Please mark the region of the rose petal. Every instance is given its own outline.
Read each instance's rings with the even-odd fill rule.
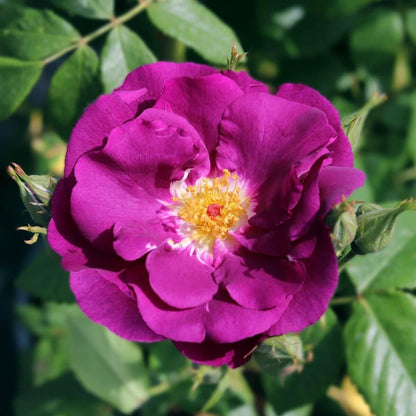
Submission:
[[[334,204],[339,203],[343,196],[348,197],[352,191],[362,186],[365,180],[365,174],[360,170],[353,168],[343,167],[327,166],[322,171],[319,177],[319,182],[321,202],[321,211],[323,215],[327,214]]]
[[[230,70],[221,71],[222,75],[229,78],[235,82],[240,88],[244,93],[257,93],[261,92],[268,93],[269,91],[268,87],[264,84],[250,77],[247,73],[243,71],[237,72]]]
[[[167,82],[171,79],[185,76],[193,78],[212,74],[218,72],[216,69],[208,66],[189,63],[157,62],[159,63],[145,65],[138,68],[128,74],[124,82],[115,92],[119,94],[126,94],[126,91],[146,89],[146,94],[140,97],[140,100],[131,102],[131,109],[136,113],[141,106],[147,108],[155,102],[161,95]]]
[[[224,113],[220,126],[220,140],[217,150],[216,163],[219,169],[228,169],[234,171],[249,183],[250,189],[257,190],[263,183],[267,183],[272,178],[284,178],[290,171],[292,166],[301,163],[304,158],[313,153],[316,158],[320,157],[319,149],[323,148],[331,142],[335,136],[333,128],[329,125],[325,115],[322,111],[300,104],[288,101],[268,94],[258,93],[244,95],[233,101]]]
[[[116,224],[123,228],[131,228],[133,232],[135,225],[139,231],[150,221],[157,221],[169,215],[169,209],[159,201],[171,202],[170,183],[182,178],[186,170],[193,168],[194,175],[208,172],[209,161],[205,147],[191,126],[179,116],[154,109],[145,112],[142,118],[133,120],[113,130],[104,149],[98,152],[89,152],[80,158],[75,168],[76,183],[71,196],[71,210],[74,220],[85,237],[103,249],[109,250],[113,243],[112,227]],[[123,252],[123,257],[132,258],[137,254]],[[112,232],[108,235],[102,236],[103,231]],[[161,222],[160,233],[165,229]]]
[[[245,308],[260,310],[268,309],[276,306],[285,301],[287,297],[297,292],[300,288],[305,277],[305,271],[301,263],[293,262],[280,258],[255,254],[245,250],[240,250],[238,254],[229,253],[222,264],[216,270],[214,276],[222,282],[232,299]]]
[[[233,368],[235,368],[242,365],[249,360],[257,344],[261,342],[262,338],[261,336],[257,336],[234,343],[219,344],[209,340],[205,340],[201,343],[191,343],[175,342],[174,344],[179,351],[193,361],[200,364],[218,366],[226,364]]]
[[[268,335],[273,336],[284,334],[290,332],[296,332],[301,330],[317,321],[323,314],[326,310],[337,285],[338,281],[338,268],[337,261],[330,236],[330,232],[327,226],[322,223],[317,231],[317,240],[314,251],[311,256],[303,261],[306,269],[306,277],[302,288],[295,295],[278,322],[268,331]]]
[[[223,112],[227,105],[231,103],[234,99],[244,94],[234,81],[220,74],[214,74],[208,76],[196,78],[191,78],[185,77],[172,79],[166,83],[165,89],[162,95],[156,103],[154,108],[167,109],[186,118],[195,128],[204,140],[208,151],[212,150],[218,142],[218,127]]]
[[[79,231],[72,218],[70,210],[70,202],[65,183],[65,178],[59,181],[52,199],[52,213],[53,217],[50,222],[48,228],[48,241],[51,246],[57,253],[63,257],[62,261],[62,265],[65,270],[72,271],[77,271],[87,266],[97,268],[105,268],[111,270],[120,270],[124,267],[120,258],[110,252],[103,252],[86,240]]]
[[[87,316],[93,321],[105,326],[118,335],[129,340],[143,342],[152,342],[164,339],[163,337],[153,332],[144,322],[137,308],[135,299],[124,294],[118,287],[107,280],[96,270],[91,269],[71,273],[70,282],[73,291],[80,307]]]
[[[325,113],[330,124],[336,132],[337,138],[329,147],[333,161],[333,165],[340,166],[352,166],[353,160],[353,155],[349,141],[342,129],[339,114],[333,105],[317,91],[307,86],[299,84],[282,84],[275,95],[284,98],[288,100],[308,105],[320,109]]]
[[[134,117],[134,113],[125,102],[116,95],[112,94],[101,96],[93,103],[88,107],[75,126],[71,135],[67,151],[65,165],[65,177],[71,173],[75,163],[80,156],[86,152],[103,145],[105,139],[112,130],[126,121]]]
[[[204,307],[191,308],[183,310],[173,308],[162,301],[154,292],[149,284],[148,279],[141,279],[137,281],[136,277],[132,271],[128,269],[127,274],[129,283],[136,294],[138,307],[143,318],[147,325],[154,331],[171,340],[189,342],[202,342],[205,337],[205,330],[203,321],[204,313]]]
[[[214,281],[212,275],[214,269],[210,266],[203,263],[194,255],[191,255],[189,249],[174,249],[168,243],[150,252],[147,258],[146,265],[149,275],[149,279],[151,287],[162,300],[173,307],[183,309],[198,306],[210,301],[218,290],[218,287]]]

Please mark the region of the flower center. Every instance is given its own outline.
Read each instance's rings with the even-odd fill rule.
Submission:
[[[223,176],[214,178],[201,178],[192,186],[188,186],[181,192],[176,192],[176,195],[172,197],[173,201],[178,202],[176,207],[178,214],[186,223],[190,225],[189,234],[191,239],[200,243],[207,243],[211,246],[216,239],[226,240],[230,229],[235,229],[247,215],[247,211],[249,204],[249,198],[243,196],[241,189],[238,183],[238,176],[230,173],[227,169],[223,169]]]

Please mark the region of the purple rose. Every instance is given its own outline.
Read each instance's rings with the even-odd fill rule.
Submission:
[[[197,64],[157,63],[141,67],[129,74],[122,86],[109,95],[103,95],[87,109],[74,128],[68,148],[64,178],[60,181],[52,201],[53,217],[49,226],[48,238],[53,249],[63,257],[63,267],[71,272],[70,283],[81,309],[93,320],[129,340],[148,342],[169,339],[186,356],[199,364],[240,366],[246,361],[257,344],[267,337],[298,331],[315,322],[325,311],[338,281],[337,263],[328,228],[322,220],[332,206],[363,183],[364,175],[352,167],[353,156],[335,108],[315,90],[302,85],[285,84],[272,96],[266,86],[242,72],[223,71]]]

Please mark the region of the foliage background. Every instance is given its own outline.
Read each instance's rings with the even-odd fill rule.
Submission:
[[[113,89],[128,71],[153,59],[203,62],[224,67],[233,39],[237,37],[249,57],[242,66],[273,89],[283,82],[303,82],[315,88],[330,99],[344,117],[363,106],[374,90],[386,93],[389,100],[372,111],[366,123],[356,155],[356,164],[367,173],[367,184],[354,197],[360,200],[383,202],[399,200],[416,195],[416,0],[264,0],[200,1],[202,8],[193,0],[167,0],[128,20],[123,27],[104,33],[70,54],[50,58],[89,34],[111,21],[112,12],[119,17],[139,4],[130,0],[0,0],[0,120],[1,215],[0,256],[0,298],[1,414],[34,415],[97,415],[131,411],[145,400],[135,414],[193,414],[201,410],[219,414],[351,415],[354,402],[345,375],[350,374],[377,415],[409,415],[410,406],[416,399],[415,257],[416,223],[411,213],[403,215],[391,247],[381,254],[355,260],[343,274],[333,312],[298,338],[288,338],[277,344],[263,347],[246,370],[229,373],[222,369],[194,368],[167,344],[139,347],[117,340],[82,318],[71,305],[65,276],[56,259],[39,244],[27,247],[15,227],[32,222],[18,199],[17,189],[5,172],[11,160],[18,163],[29,173],[58,175],[71,127],[87,104],[102,93]],[[94,333],[94,344],[85,343],[85,334]],[[103,365],[93,360],[102,353],[107,359]],[[110,373],[116,384],[103,384]],[[357,414],[366,414],[365,406],[358,405]],[[86,367],[87,356],[98,367]],[[126,382],[131,387],[115,389]]]

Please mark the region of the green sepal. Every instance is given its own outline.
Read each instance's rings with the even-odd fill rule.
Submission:
[[[22,201],[35,223],[42,226],[47,226],[51,217],[50,202],[58,181],[58,179],[48,175],[27,175],[19,165],[12,163],[8,169],[8,174],[17,184],[19,188]]]
[[[362,108],[355,112],[347,116],[342,118],[342,127],[350,142],[352,148],[354,151],[357,147],[361,134],[364,123],[370,111],[374,108],[383,103],[387,100],[387,96],[376,91],[372,95],[369,100]]]
[[[341,255],[342,250],[349,246],[355,238],[358,226],[357,217],[354,208],[354,204],[345,200],[335,206],[325,219],[325,221],[331,230],[331,236],[337,256]]]
[[[365,254],[379,251],[384,248],[389,244],[397,218],[402,212],[409,210],[416,210],[416,203],[413,199],[401,201],[395,208],[383,208],[375,204],[362,204],[357,211],[358,226],[356,238],[351,246],[353,251],[357,254]]]

